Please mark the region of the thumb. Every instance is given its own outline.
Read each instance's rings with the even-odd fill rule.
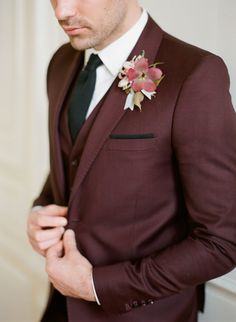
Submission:
[[[63,244],[61,240],[60,242],[59,242],[55,245],[49,248],[46,253],[46,257],[47,261],[51,261],[57,259],[61,257],[63,252]]]
[[[69,229],[65,231],[63,238],[64,248],[65,254],[66,254],[72,251],[78,251],[77,248],[76,244],[75,235],[74,231],[70,229]]]

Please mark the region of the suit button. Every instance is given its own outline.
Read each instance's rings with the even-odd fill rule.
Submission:
[[[74,167],[78,165],[78,163],[77,159],[74,159],[71,163],[72,166]]]
[[[146,306],[146,302],[143,300],[142,299],[141,304],[142,306]]]
[[[147,304],[154,304],[154,301],[151,299],[150,298],[147,302]]]

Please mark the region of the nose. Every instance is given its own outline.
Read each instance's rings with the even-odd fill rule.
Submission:
[[[76,10],[72,2],[71,4],[70,1],[66,0],[68,1],[60,0],[62,1],[57,1],[57,3],[55,7],[54,8],[55,15],[57,19],[57,20],[62,21],[67,20],[67,19],[72,17],[75,16]]]

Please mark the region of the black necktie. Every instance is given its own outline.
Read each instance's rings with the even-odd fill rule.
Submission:
[[[102,65],[102,61],[100,60],[99,56],[95,54],[91,54],[90,58],[85,68],[80,72],[75,84],[75,86],[72,92],[71,97],[69,103],[68,118],[69,122],[69,126],[72,139],[74,141],[83,124],[85,120],[86,116],[93,94],[95,86],[96,80],[96,70],[98,66]]]

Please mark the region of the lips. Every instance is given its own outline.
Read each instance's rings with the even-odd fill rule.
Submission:
[[[62,27],[66,33],[70,36],[72,36],[76,35],[81,31],[85,29],[85,27],[80,27],[81,26],[77,27]]]

